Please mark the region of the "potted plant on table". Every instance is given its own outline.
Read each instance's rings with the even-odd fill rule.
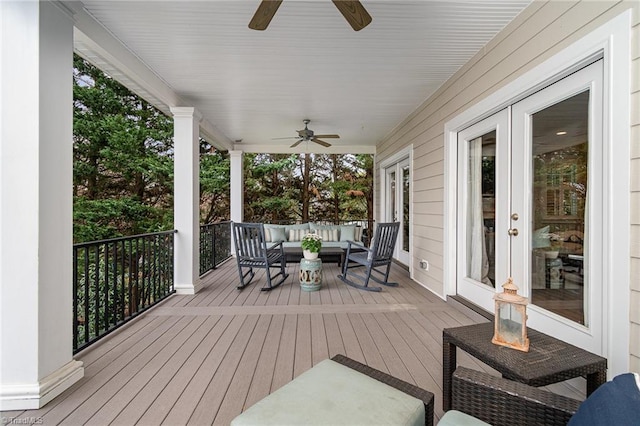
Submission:
[[[554,233],[548,233],[550,244],[550,248],[545,254],[546,258],[553,259],[557,258],[562,244],[563,239],[561,235]]]
[[[305,259],[315,259],[317,258],[322,245],[322,239],[319,234],[309,233],[304,236],[301,241],[301,246],[303,250],[303,255]]]

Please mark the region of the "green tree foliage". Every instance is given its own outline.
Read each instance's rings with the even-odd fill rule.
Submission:
[[[296,165],[296,156],[280,154],[245,154],[244,159],[245,185],[245,220],[260,221],[268,222],[291,219],[298,207],[299,200],[295,186],[297,179],[294,172]]]
[[[82,58],[74,56],[74,159],[73,181],[74,201],[74,238],[76,242],[94,240],[124,235],[132,235],[172,228],[173,148],[172,136],[173,130],[172,120]]]
[[[245,220],[258,222],[323,220],[331,221],[357,219],[373,219],[373,157],[369,155],[303,154],[282,155],[262,154],[246,154],[245,159]]]
[[[230,208],[230,163],[227,153],[215,150],[209,143],[201,139],[200,144],[200,199],[201,223],[207,224],[227,220],[229,220]]]

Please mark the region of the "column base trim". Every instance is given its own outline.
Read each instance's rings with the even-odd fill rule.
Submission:
[[[36,383],[30,384],[0,384],[0,411],[9,411],[20,410],[39,409],[84,377],[84,367],[81,361],[72,360],[68,363]]]
[[[180,284],[174,284],[174,289],[176,294],[179,295],[193,295],[197,293],[200,289],[200,284],[198,283],[192,284],[194,283],[184,283]]]

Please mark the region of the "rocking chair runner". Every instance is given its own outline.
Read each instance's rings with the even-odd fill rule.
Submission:
[[[394,282],[388,282],[389,273],[398,233],[399,229],[399,222],[393,223],[382,223],[378,224],[372,243],[370,248],[351,241],[348,242],[347,250],[343,266],[342,275],[337,275],[341,280],[347,284],[357,288],[369,291],[381,291],[381,287],[369,287],[369,278],[378,283],[388,286],[397,286],[398,284]],[[362,266],[365,268],[364,275],[354,273],[350,268]],[[362,285],[353,281],[354,278],[362,281]],[[376,277],[373,273],[379,274],[383,279]],[[377,269],[386,267],[385,271]],[[358,251],[352,252],[352,247]]]
[[[268,247],[265,238],[264,226],[260,223],[233,223],[233,230],[236,252],[236,257],[241,284],[236,288],[241,289],[250,284],[255,275],[253,268],[258,268],[265,269],[268,286],[261,289],[263,291],[268,291],[278,286],[284,282],[289,274],[286,273],[286,259],[281,240]],[[276,274],[271,276],[271,268],[278,268],[281,270]],[[281,275],[281,279],[277,282],[273,284],[273,280]],[[247,272],[243,272],[243,268],[248,268]]]

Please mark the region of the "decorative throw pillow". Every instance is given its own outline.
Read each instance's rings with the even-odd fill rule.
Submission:
[[[302,224],[285,225],[285,234],[289,236],[290,230],[306,230],[307,234],[309,231],[309,223],[304,223]]]
[[[549,233],[550,227],[546,226],[541,228],[534,230],[532,234],[532,248],[542,248],[551,246],[550,242]]]
[[[286,233],[284,233],[284,229],[285,229],[283,225],[268,224],[264,224],[265,236],[265,241],[268,242],[286,241]],[[283,233],[278,233],[281,231],[275,231],[276,233],[274,236],[273,230],[277,229],[281,229]],[[284,237],[279,239],[275,237]]]
[[[324,225],[318,224],[311,222],[309,225],[310,229],[318,231],[319,230],[338,230],[340,229],[340,225]]]
[[[284,227],[280,227],[278,228],[271,228],[270,231],[271,238],[270,242],[288,241],[287,240]]]
[[[355,231],[354,240],[357,242],[362,242],[362,238],[363,230],[362,226],[356,226]]]
[[[309,229],[290,229],[289,232],[289,241],[301,241],[304,236],[309,233]]]
[[[569,426],[588,425],[600,426],[611,425],[637,425],[640,420],[640,380],[637,373],[627,373],[617,376],[612,380],[602,385],[583,402],[568,423]]]
[[[355,238],[356,225],[342,225],[340,228],[340,241],[353,241],[357,238]]]
[[[338,241],[338,229],[317,229],[316,232],[321,237],[323,242]]]

